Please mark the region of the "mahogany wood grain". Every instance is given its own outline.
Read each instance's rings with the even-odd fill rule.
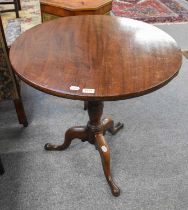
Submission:
[[[154,90],[165,84],[178,73],[182,59],[182,54],[174,39],[164,32],[153,26],[139,21],[123,18],[95,15],[97,16],[80,16],[60,18],[37,26],[25,32],[15,41],[10,50],[10,60],[15,71],[25,82],[38,89],[47,93],[58,96],[73,99],[90,101],[97,100],[118,100],[141,95]],[[95,94],[90,94],[82,93],[82,88],[90,88],[95,89]],[[69,90],[72,85],[80,87],[80,90],[76,91]]]

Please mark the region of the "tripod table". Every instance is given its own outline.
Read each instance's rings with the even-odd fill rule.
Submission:
[[[101,119],[103,111],[104,101],[122,100],[146,94],[155,90],[168,83],[172,78],[176,76],[180,68],[182,60],[182,54],[174,39],[164,32],[154,26],[138,21],[130,19],[100,15],[88,16],[61,17],[60,18],[37,26],[25,32],[15,41],[10,50],[10,58],[13,69],[18,76],[27,83],[37,89],[49,94],[69,99],[85,101],[88,101],[88,110],[89,120],[86,126],[78,126],[70,128],[66,131],[65,136],[64,143],[60,145],[56,145],[48,143],[44,146],[46,150],[64,150],[69,147],[73,139],[77,138],[95,145],[101,157],[104,173],[112,192],[113,196],[119,196],[120,190],[113,180],[110,170],[110,150],[104,136],[107,131],[114,135],[117,132],[123,127],[122,123],[115,124],[112,118]]]

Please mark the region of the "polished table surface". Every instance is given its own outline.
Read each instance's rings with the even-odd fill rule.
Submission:
[[[140,94],[156,88],[166,82],[177,73],[181,64],[181,52],[177,47],[176,42],[169,35],[157,28],[145,23],[129,19],[105,16],[80,16],[78,17],[69,17],[63,18],[37,26],[32,29],[27,31],[21,36],[17,40],[11,47],[10,56],[12,65],[18,75],[29,84],[45,92],[55,95],[67,98],[83,100],[117,100]],[[88,88],[95,89],[95,94],[90,94],[82,93],[82,88]],[[70,90],[70,86],[78,86],[80,90]]]
[[[61,18],[35,27],[21,35],[12,46],[10,50],[10,59],[14,70],[26,83],[42,91],[53,95],[71,99],[88,101],[88,107],[89,121],[87,126],[74,127],[69,129],[65,135],[65,142],[61,145],[46,144],[45,149],[50,150],[65,150],[70,144],[73,138],[77,138],[95,145],[99,152],[102,160],[104,172],[107,180],[111,188],[113,195],[118,196],[120,193],[119,189],[112,179],[110,172],[110,159],[109,148],[103,136],[107,130],[114,135],[123,125],[120,123],[115,126],[113,120],[110,118],[101,121],[103,109],[103,101],[109,100],[119,100],[142,95],[148,93],[161,87],[171,80],[178,72],[180,68],[182,60],[182,54],[174,39],[164,32],[153,26],[139,21],[123,18],[104,16],[81,16]]]

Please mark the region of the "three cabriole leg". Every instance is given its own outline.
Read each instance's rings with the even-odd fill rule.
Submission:
[[[94,144],[96,148],[99,152],[101,159],[105,176],[110,187],[113,195],[115,196],[119,196],[120,194],[120,190],[113,180],[110,169],[110,150],[108,145],[104,137],[105,132],[107,131],[114,135],[115,134],[122,128],[123,128],[123,124],[119,123],[116,126],[111,118],[104,119],[106,120],[101,121],[101,119],[103,112],[103,102],[99,101],[89,101],[88,103],[87,101],[87,106],[89,118],[88,124],[85,126],[79,126],[73,127],[67,130],[65,134],[65,139],[63,144],[57,145],[47,143],[44,148],[51,151],[53,150],[58,151],[67,149],[70,145],[72,141],[72,140],[77,138],[82,140],[83,141],[87,141],[92,144]]]

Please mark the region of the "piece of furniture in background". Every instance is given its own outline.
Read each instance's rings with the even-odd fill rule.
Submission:
[[[96,1],[90,0],[81,0],[83,1],[77,0],[40,0],[41,14],[42,18],[42,22],[54,19],[58,17],[74,16],[79,15],[100,15],[107,14],[112,8],[112,0],[94,0]]]
[[[20,86],[14,74],[13,74],[8,55],[9,53],[9,49],[7,45],[5,37],[2,22],[0,17],[0,101],[5,100],[13,100],[17,114],[18,118],[20,124],[23,124],[24,127],[27,127],[28,124],[21,98],[20,91]]]
[[[0,17],[0,101],[7,100],[11,100],[15,103],[14,104],[19,122],[21,125],[22,123],[25,128],[28,124],[27,120],[22,101],[20,93],[20,86],[16,77],[12,71],[12,70],[8,55],[9,53],[9,49],[7,45],[4,32],[2,22]],[[4,170],[1,160],[0,161],[0,174],[3,174]]]
[[[0,12],[2,13],[9,12],[15,12],[16,14],[16,18],[19,18],[19,10],[21,10],[21,7],[20,0],[0,0],[0,5],[13,5],[14,7],[15,8],[1,10]]]

